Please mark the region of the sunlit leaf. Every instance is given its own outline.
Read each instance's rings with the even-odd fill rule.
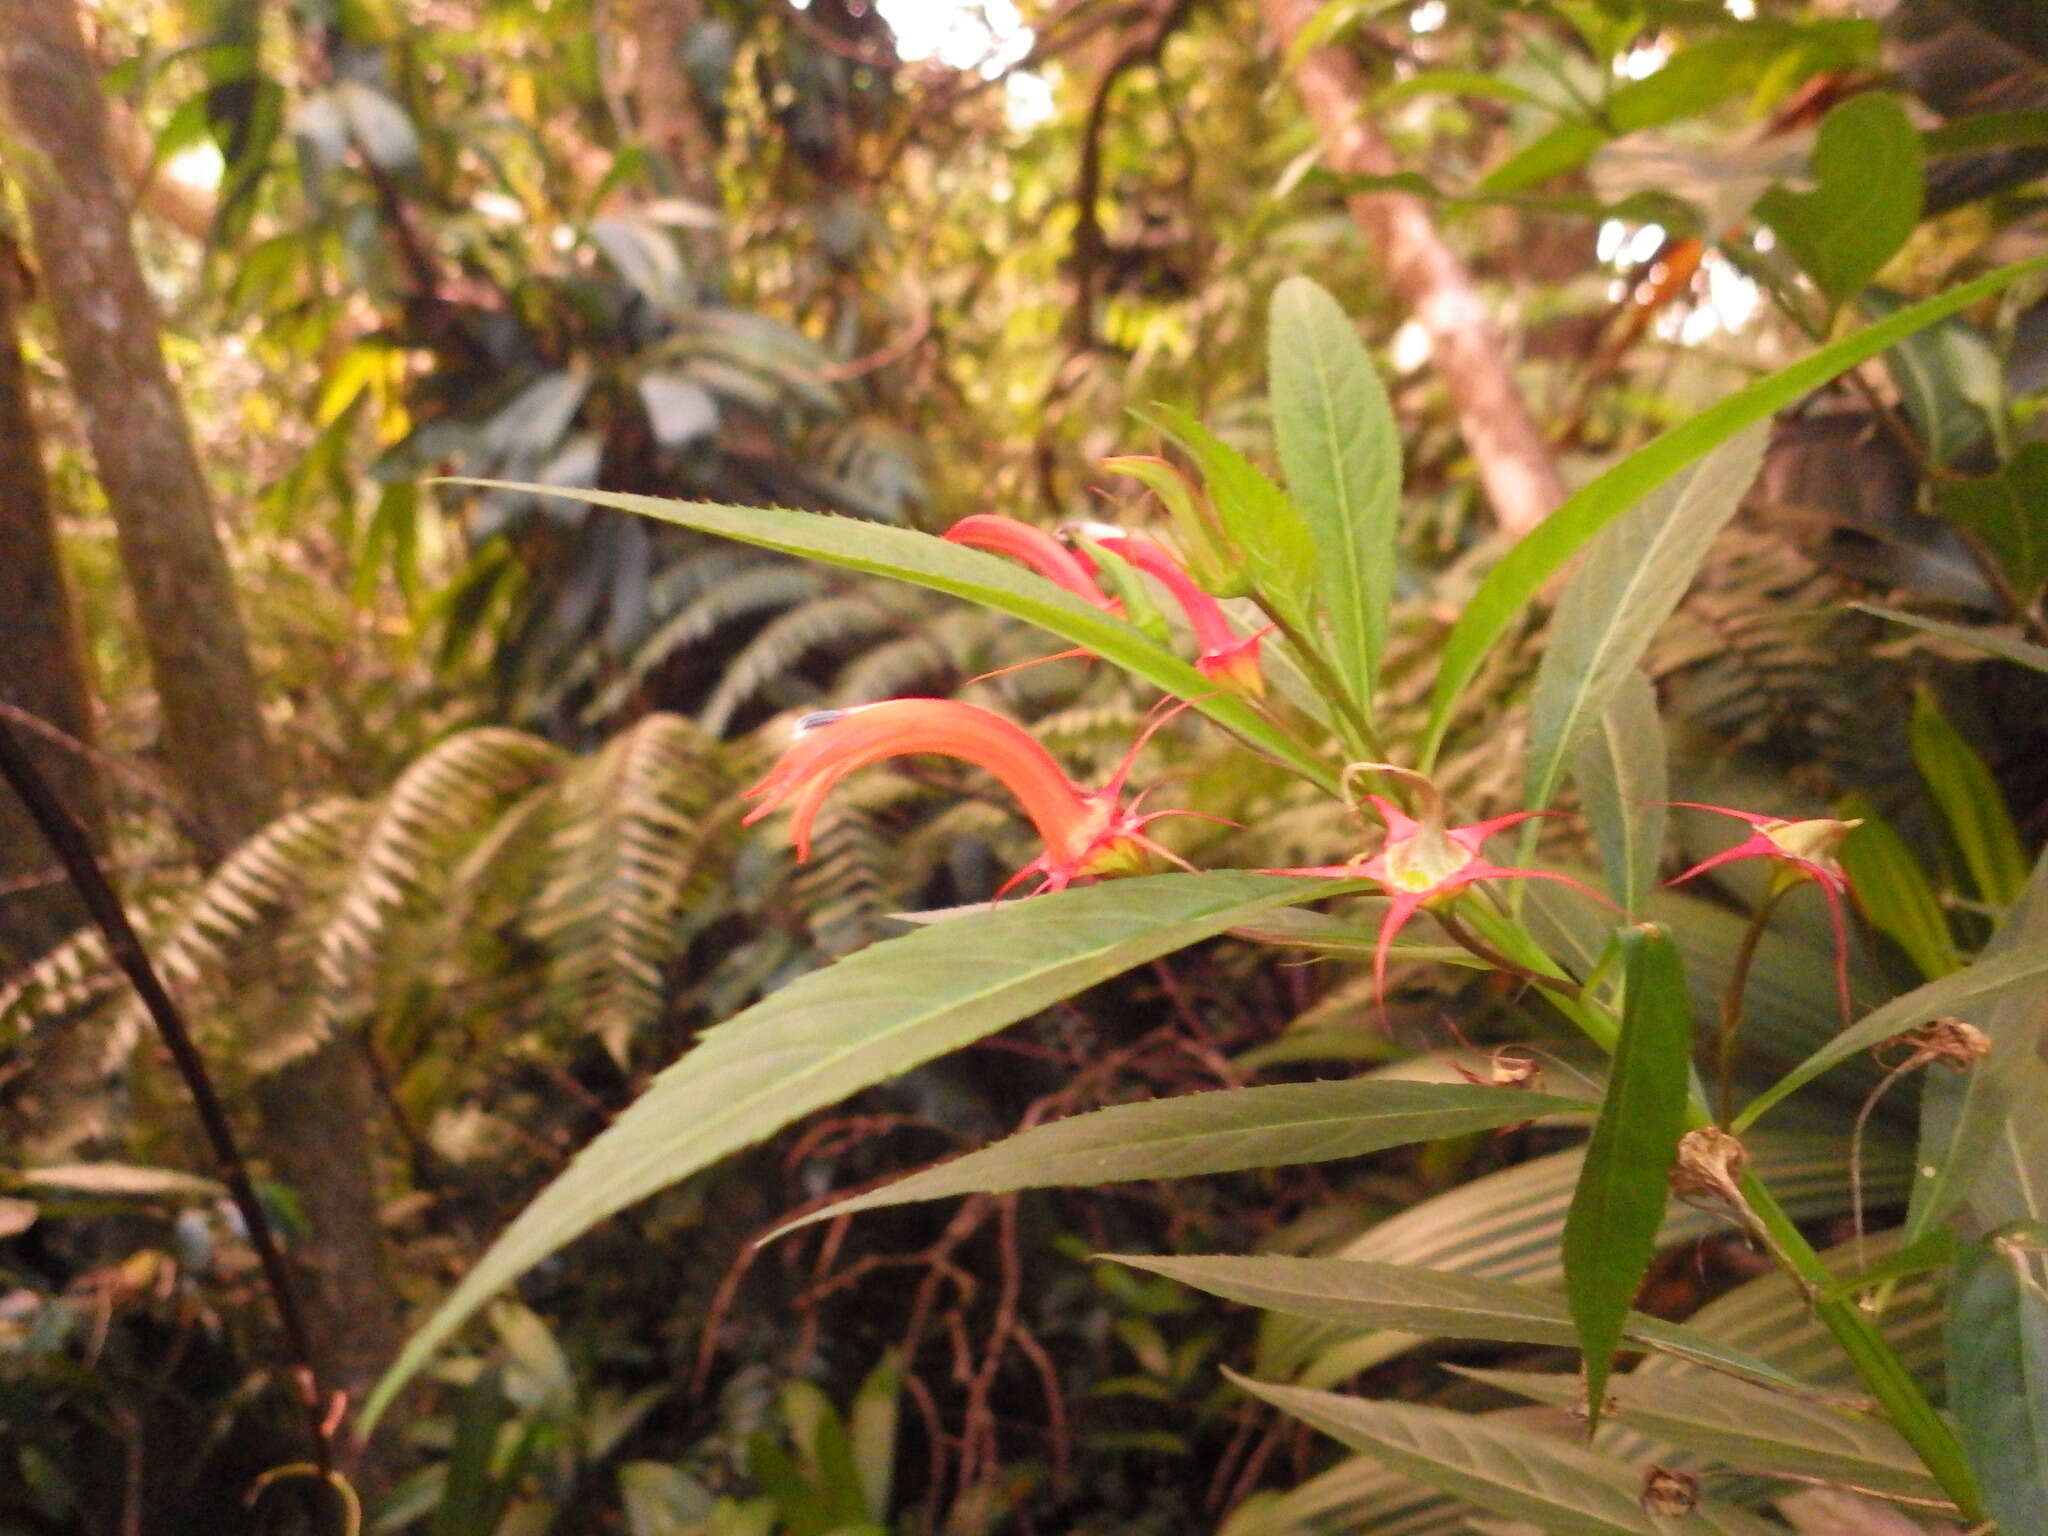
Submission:
[[[1686,466],[1754,422],[1761,421],[1844,372],[1921,329],[1970,306],[2033,273],[2048,269],[2048,257],[2038,257],[1995,270],[1843,337],[1807,357],[1720,400],[1617,463],[1581,489],[1507,552],[1472,596],[1441,649],[1422,755],[1425,765],[1433,761],[1460,698],[1493,647],[1552,575],[1599,530]]]
[[[1899,103],[1890,96],[1864,92],[1840,102],[1823,119],[1813,153],[1814,190],[1801,192],[1777,187],[1757,202],[1756,214],[1772,227],[1790,255],[1836,305],[1859,292],[1901,248],[1919,220],[1924,196],[1924,159],[1920,140]]]
[[[1370,709],[1384,639],[1392,587],[1401,482],[1401,443],[1383,384],[1349,317],[1332,296],[1305,277],[1284,280],[1273,294],[1269,340],[1269,373],[1276,440],[1292,498],[1306,516],[1318,555],[1317,586],[1330,630],[1334,663],[1357,701]]]
[[[1275,728],[1244,702],[1126,624],[1001,558],[913,531],[847,518],[775,508],[741,508],[607,492],[460,479],[448,483],[560,497],[630,512],[750,544],[872,574],[888,576],[965,599],[1025,620],[1091,651],[1170,692],[1326,788],[1336,787],[1329,767]]]

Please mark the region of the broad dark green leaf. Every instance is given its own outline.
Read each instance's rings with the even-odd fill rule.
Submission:
[[[1565,1299],[1551,1292],[1457,1271],[1363,1260],[1285,1257],[1273,1255],[1169,1257],[1102,1255],[1105,1259],[1145,1270],[1249,1306],[1351,1328],[1392,1329],[1416,1335],[1564,1347],[1574,1345],[1577,1337]],[[1786,1391],[1808,1391],[1800,1381],[1764,1361],[1679,1325],[1630,1313],[1623,1334],[1633,1344],[1729,1374],[1766,1382]]]
[[[1626,990],[1621,1030],[1610,1079],[1565,1224],[1562,1243],[1567,1295],[1584,1359],[1591,1426],[1597,1426],[1607,1378],[1631,1304],[1652,1258],[1667,1199],[1667,1183],[1684,1127],[1690,1088],[1691,1006],[1678,953],[1665,929],[1641,924],[1621,933]]]
[[[1641,1506],[1642,1472],[1555,1437],[1485,1417],[1411,1403],[1379,1401],[1257,1381],[1226,1372],[1240,1388],[1399,1472],[1510,1519],[1527,1521],[1541,1529],[1604,1536],[1657,1536],[1674,1529],[1731,1536],[1760,1536],[1773,1528],[1761,1520],[1708,1498],[1683,1523],[1654,1520]]]
[[[1788,252],[1837,306],[1860,291],[1904,244],[1919,220],[1924,196],[1924,159],[1920,139],[1895,98],[1866,92],[1839,103],[1822,122],[1813,155],[1814,190],[1803,192],[1776,187],[1757,202],[1756,214],[1774,230]]]
[[[1239,697],[1218,690],[1214,682],[1125,623],[1076,598],[1036,575],[996,556],[913,531],[849,518],[777,508],[742,508],[601,491],[454,478],[447,483],[565,498],[634,513],[745,543],[872,574],[888,576],[965,599],[1025,620],[1088,650],[1175,695],[1325,788],[1335,789],[1335,777],[1329,767],[1271,725]]]
[[[1982,758],[1945,718],[1931,692],[1924,689],[1918,694],[1908,732],[1913,758],[1931,797],[1941,810],[1978,895],[1984,901],[2002,909],[2015,901],[2026,884],[2030,862],[2000,787]]]
[[[1638,915],[1656,883],[1669,795],[1665,736],[1653,686],[1639,669],[1625,672],[1592,733],[1573,756],[1572,771],[1599,850],[1608,891],[1627,914]]]
[[[1330,630],[1336,668],[1358,702],[1369,711],[1385,639],[1395,557],[1401,476],[1401,443],[1384,387],[1351,321],[1333,297],[1305,277],[1283,280],[1272,297],[1269,337],[1269,375],[1275,435],[1290,494],[1307,519],[1318,557],[1317,586]]]
[[[1530,744],[1523,804],[1534,810],[1549,806],[1570,759],[1598,729],[1600,718],[1690,584],[1713,541],[1738,508],[1760,465],[1766,435],[1760,425],[1751,425],[1605,527],[1589,543],[1556,611],[1530,703]]]
[[[1996,474],[1963,480],[1936,481],[1933,488],[1933,508],[1944,519],[1975,535],[1993,556],[2023,602],[2032,603],[2048,583],[2048,444],[2036,441],[2023,444]]]
[[[1362,1079],[1262,1086],[1207,1092],[1098,1110],[1037,1127],[811,1214],[800,1225],[872,1208],[963,1194],[1168,1178],[1341,1159],[1406,1144],[1500,1127],[1552,1114],[1584,1112],[1592,1107],[1582,1101],[1489,1086]]]
[[[1949,1399],[1965,1449],[2002,1532],[2048,1532],[2048,1290],[2048,1269],[2039,1250],[2048,1231],[2036,1224],[2031,1233],[2006,1230],[1966,1251],[1949,1291]],[[2000,1251],[2000,1238],[2008,1240],[2007,1251]]]
[[[1234,872],[1144,877],[1036,897],[877,944],[795,981],[703,1035],[695,1048],[667,1069],[521,1213],[409,1343],[363,1409],[366,1428],[440,1345],[485,1301],[531,1266],[617,1211],[775,1132],[803,1115],[987,1035],[1083,989],[1272,909],[1358,888],[1358,882],[1321,882]]]
[[[1491,650],[1553,574],[1599,530],[1677,472],[1752,423],[1763,420],[1852,367],[1878,355],[1901,340],[2033,273],[2048,269],[2048,257],[2038,257],[2001,268],[1849,334],[1796,363],[1729,395],[1622,460],[1585,486],[1507,552],[1472,596],[1441,650],[1421,766],[1432,765],[1458,701]]]
[[[1934,637],[1972,648],[2041,672],[2048,673],[2048,647],[2035,645],[1998,630],[1959,625],[1877,605],[1853,604],[1860,610],[1891,621],[1917,629]]]
[[[1940,1498],[1941,1490],[1902,1438],[1881,1418],[1853,1413],[1827,1403],[1716,1376],[1667,1372],[1640,1379],[1624,1374],[1611,1381],[1609,1410],[1612,1420],[1657,1440],[1738,1468],[1776,1470],[1915,1497]],[[1536,1401],[1572,1410],[1580,1402],[1582,1389],[1577,1378],[1553,1373],[1461,1369],[1464,1375]]]

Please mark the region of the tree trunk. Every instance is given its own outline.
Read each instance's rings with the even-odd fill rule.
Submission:
[[[15,137],[27,150],[20,167],[42,280],[55,317],[60,352],[110,508],[161,708],[163,762],[189,806],[201,861],[209,867],[277,814],[282,804],[279,769],[261,714],[258,684],[229,571],[186,420],[162,357],[155,309],[129,235],[128,209],[115,183],[103,102],[72,0],[0,0],[0,86]],[[399,1341],[399,1312],[385,1266],[369,1126],[367,1068],[358,1042],[341,1038],[263,1082],[256,1094],[262,1156],[298,1196],[307,1229],[294,1254],[320,1374],[325,1385],[360,1395]]]
[[[654,159],[657,177],[675,193],[717,214],[722,204],[716,149],[707,112],[684,61],[685,46],[705,15],[702,0],[625,0],[621,42],[631,50],[626,69],[638,138]]]
[[[24,287],[21,252],[10,234],[0,230],[0,701],[85,747],[92,737],[91,705],[67,584],[60,564],[55,521],[19,336]],[[0,976],[45,953],[86,919],[25,812],[8,795],[0,794]],[[29,728],[21,732],[43,775],[98,845],[104,841],[98,787],[86,756]]]
[[[1412,195],[1390,192],[1360,192],[1346,201],[1387,284],[1423,327],[1496,519],[1505,531],[1523,533],[1553,511],[1565,495],[1553,460],[1509,366],[1507,346],[1459,256],[1445,243],[1425,203]],[[1324,163],[1342,175],[1390,175],[1398,169],[1391,147],[1366,115],[1368,84],[1355,58],[1339,45],[1310,48],[1294,68],[1293,83],[1322,138]],[[1267,31],[1277,50],[1286,53],[1320,7],[1319,0],[1261,0]]]

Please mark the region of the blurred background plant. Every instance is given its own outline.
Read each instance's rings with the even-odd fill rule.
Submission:
[[[41,451],[10,459],[0,567],[28,571],[46,506],[76,611],[77,658],[0,644],[0,697],[89,818],[157,957],[237,1101],[335,1049],[360,1066],[375,1118],[353,1151],[285,1108],[249,1116],[277,1219],[308,1245],[305,1168],[348,1163],[378,1203],[361,1283],[418,1306],[699,1031],[814,966],[899,930],[890,913],[983,900],[1029,851],[983,781],[899,761],[844,788],[805,867],[736,817],[793,711],[916,693],[974,698],[1028,722],[1080,780],[1100,781],[1148,703],[1107,667],[1043,657],[1045,638],[976,608],[560,500],[424,482],[436,473],[805,508],[937,531],[967,512],[1162,522],[1099,458],[1162,444],[1129,410],[1171,400],[1267,464],[1263,306],[1280,275],[1309,270],[1341,297],[1386,367],[1408,469],[1382,727],[1413,734],[1445,630],[1516,516],[1502,473],[1569,485],[1827,334],[2041,247],[2048,33],[2007,0],[1899,0],[1898,5],[1077,0],[1028,6],[822,0],[105,1],[77,7],[117,187],[157,312],[121,317],[160,339],[202,462],[277,760],[280,812],[230,853],[194,833],[194,766],[152,683],[152,612],[131,599],[88,381],[59,334],[62,265],[33,201],[50,164],[11,86],[8,399],[41,429]],[[1581,1068],[1542,1001],[1397,965],[1392,1038],[1377,1033],[1357,936],[1298,919],[1299,966],[1220,939],[907,1076],[648,1203],[534,1273],[475,1357],[413,1401],[361,1472],[383,1529],[636,1532],[1457,1530],[1470,1513],[1329,1457],[1214,1373],[1254,1356],[1320,1386],[1356,1376],[1459,1407],[1506,1401],[1439,1364],[1530,1365],[1526,1352],[1277,1336],[1216,1300],[1087,1257],[1188,1248],[1381,1255],[1550,1285],[1572,1154],[1548,1125],[1322,1167],[897,1211],[756,1254],[749,1241],[833,1192],[1040,1119],[1137,1097],[1359,1069],[1444,1076],[1513,1043]],[[1855,957],[1866,995],[1955,968],[2015,897],[2043,830],[2043,678],[2039,521],[2048,323],[2036,284],[1928,330],[1778,420],[1758,486],[1650,653],[1677,797],[1866,818],[1847,856],[1877,934]],[[13,1164],[0,1210],[0,1520],[26,1531],[229,1530],[256,1475],[299,1454],[250,1260],[141,1018],[32,835],[0,822],[0,946]],[[1203,862],[1327,863],[1359,838],[1330,804],[1176,726],[1150,750],[1183,803],[1241,824],[1183,834]],[[1512,806],[1541,616],[1492,661],[1453,723],[1438,777],[1473,812]],[[1756,1078],[1800,1060],[1835,1024],[1824,917],[1791,903],[1756,966]],[[1727,1308],[1788,1352],[1805,1336],[1751,1251],[1704,1220],[1672,1226],[1654,1291],[1660,1316]],[[1875,1068],[1771,1150],[1815,1235],[1847,1237],[1842,1134]],[[1703,997],[1732,965],[1753,885],[1735,869],[1722,893],[1665,897]],[[1519,445],[1472,432],[1474,370],[1433,316],[1492,316],[1481,338],[1536,429]],[[1902,1208],[1915,1096],[1908,1084],[1875,1112],[1862,1180],[1877,1218]],[[35,0],[11,0],[0,38],[17,55],[36,34]],[[1680,854],[1712,852],[1721,830],[1679,815]],[[1332,100],[1368,131],[1362,156],[1329,127]],[[48,703],[51,671],[70,669],[83,711]]]

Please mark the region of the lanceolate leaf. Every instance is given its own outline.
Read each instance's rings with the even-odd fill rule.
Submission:
[[[642,515],[744,543],[871,574],[887,576],[956,596],[1022,619],[1086,649],[1193,704],[1195,708],[1327,789],[1336,788],[1330,768],[1257,715],[1248,705],[1127,624],[1071,596],[1049,582],[998,557],[917,532],[850,518],[776,508],[745,508],[592,490],[453,478],[445,483],[560,497]]]
[[[1523,804],[1536,810],[1549,806],[1572,755],[1593,735],[1608,704],[1631,675],[1655,633],[1677,605],[1718,533],[1735,513],[1761,462],[1765,432],[1752,424],[1708,455],[1697,467],[1658,490],[1591,540],[1557,610],[1530,704],[1530,745]]]
[[[1859,793],[1845,797],[1837,808],[1838,816],[1863,823],[1845,841],[1838,855],[1867,920],[1898,943],[1923,976],[1930,979],[1958,970],[1964,963],[1938,895],[1914,853],[1868,797]]]
[[[2032,644],[1997,630],[1957,625],[1877,605],[1853,604],[1860,610],[1922,631],[1935,637],[1970,647],[2042,672],[2048,672],[2048,648]]]
[[[1307,278],[1293,277],[1278,285],[1271,306],[1269,375],[1276,438],[1290,493],[1307,517],[1319,559],[1318,586],[1328,620],[1338,670],[1361,705],[1370,710],[1391,597],[1401,473],[1400,442],[1384,387],[1350,320],[1334,298]]]
[[[1488,1086],[1365,1079],[1227,1089],[1108,1108],[1039,1126],[805,1217],[804,1224],[866,1209],[969,1193],[1178,1177],[1339,1159],[1420,1141],[1490,1129],[1550,1114],[1584,1112],[1592,1107],[1581,1101]]]
[[[1910,726],[1911,749],[1920,774],[1944,816],[1980,898],[2000,908],[2014,902],[2025,884],[2030,863],[2001,791],[1988,766],[1943,715],[1930,692],[1923,690],[1917,698]]]
[[[2023,1251],[2042,1242],[2038,1233],[2003,1252],[1996,1246],[1976,1245],[1965,1255],[1950,1291],[1948,1339],[1950,1400],[1963,1442],[2001,1532],[2048,1531],[2048,1297],[2041,1288],[2048,1279],[2040,1253]]]
[[[1504,556],[1470,599],[1442,649],[1421,766],[1426,769],[1434,759],[1458,701],[1491,650],[1550,577],[1599,530],[1677,472],[1752,423],[1762,421],[1853,366],[1879,354],[1902,339],[1997,292],[2032,273],[2048,269],[2048,256],[2002,267],[1856,331],[1725,398],[1636,451],[1579,490]]]
[[[611,1214],[848,1095],[1003,1028],[1075,992],[1273,909],[1359,888],[1357,882],[1307,882],[1293,877],[1216,873],[1138,878],[1038,897],[874,945],[831,967],[806,975],[707,1033],[522,1212],[404,1350],[364,1407],[366,1429],[441,1343],[504,1285]]]
[[[1918,1497],[1940,1498],[1940,1489],[1902,1438],[1885,1421],[1817,1401],[1700,1373],[1665,1372],[1640,1380],[1628,1375],[1616,1377],[1610,1385],[1612,1419],[1653,1439],[1741,1468],[1772,1469]],[[1550,1373],[1470,1370],[1461,1373],[1536,1401],[1570,1409],[1580,1402],[1581,1384],[1572,1376]]]
[[[2002,996],[2048,979],[2048,946],[2036,945],[1999,953],[1902,995],[1838,1035],[1743,1109],[1733,1128],[1739,1133],[1779,1102],[1841,1062],[1945,1014],[1965,1014]]]
[[[1667,1198],[1667,1183],[1685,1121],[1690,1085],[1691,1009],[1678,954],[1666,930],[1648,925],[1630,927],[1621,934],[1626,986],[1622,1025],[1613,1068],[1564,1229],[1562,1246],[1568,1300],[1584,1358],[1590,1425],[1597,1426],[1608,1374],[1631,1303],[1652,1257]]]
[[[1511,1519],[1526,1521],[1541,1529],[1604,1536],[1659,1536],[1664,1528],[1640,1506],[1643,1473],[1552,1436],[1478,1416],[1410,1403],[1376,1401],[1250,1380],[1228,1373],[1244,1390],[1399,1472]],[[1761,1536],[1774,1528],[1740,1511],[1704,1498],[1684,1528],[1733,1536]]]
[[[1655,883],[1669,796],[1665,737],[1653,686],[1638,669],[1625,672],[1601,715],[1596,729],[1574,755],[1572,769],[1599,849],[1608,890],[1627,914],[1638,914]]]
[[[1179,441],[1202,471],[1204,488],[1230,541],[1241,550],[1252,585],[1265,596],[1276,614],[1307,635],[1311,629],[1317,562],[1316,545],[1304,516],[1273,481],[1234,448],[1217,438],[1187,413],[1162,405],[1140,414]]]
[[[1990,1040],[1989,1054],[1964,1073],[1934,1072],[1923,1093],[1918,1158],[1923,1176],[1915,1180],[1905,1233],[1911,1243],[1963,1210],[1969,1230],[1982,1231],[2018,1220],[2048,1220],[2048,1183],[2040,1175],[2048,1163],[2048,1131],[2036,1109],[2048,1101],[2048,1065],[2041,1052],[2048,1035],[2048,976],[2015,988],[1969,1016]],[[1985,959],[2048,947],[2048,856],[2044,858],[1985,951]]]
[[[1280,1313],[1353,1328],[1392,1329],[1419,1335],[1551,1346],[1572,1346],[1577,1336],[1565,1300],[1551,1292],[1459,1272],[1371,1261],[1288,1257],[1274,1255],[1169,1257],[1102,1255],[1111,1261],[1143,1269],[1237,1302]],[[1761,1360],[1684,1327],[1631,1313],[1623,1324],[1629,1342],[1726,1373],[1768,1382],[1785,1391],[1809,1391],[1803,1383]]]

